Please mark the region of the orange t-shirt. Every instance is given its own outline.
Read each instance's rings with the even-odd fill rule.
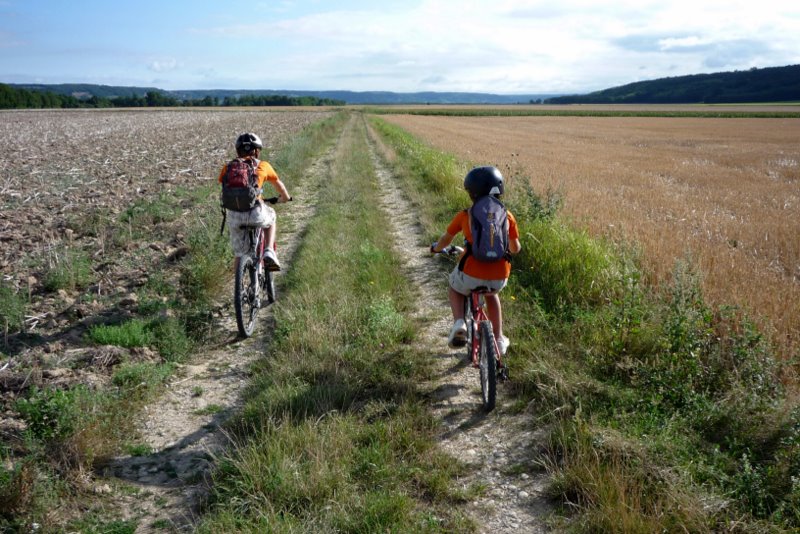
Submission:
[[[276,172],[268,162],[263,160],[258,162],[258,166],[256,168],[257,187],[261,188],[265,182],[276,182],[279,178]],[[227,170],[227,163],[222,168],[218,179],[219,183],[222,183],[225,174]]]
[[[472,277],[484,280],[500,280],[509,278],[511,270],[511,263],[505,259],[492,262],[482,262],[469,255],[464,265],[463,272]],[[464,234],[465,239],[472,245],[472,238],[469,217],[467,210],[462,210],[456,214],[446,230],[448,234],[455,236],[460,232]],[[519,238],[517,223],[512,213],[508,210],[509,234],[509,239],[511,240]]]

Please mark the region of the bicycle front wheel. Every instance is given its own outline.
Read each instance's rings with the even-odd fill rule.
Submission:
[[[474,345],[473,340],[475,340],[477,335],[476,328],[476,323],[474,319],[471,301],[471,297],[468,296],[464,301],[464,319],[467,330],[466,349],[467,360],[472,364],[474,364],[473,355],[473,347]]]
[[[259,287],[256,270],[256,264],[250,255],[238,258],[235,279],[234,302],[238,331],[242,337],[249,337],[254,331],[259,305]]]
[[[483,406],[487,412],[495,409],[496,399],[497,357],[495,339],[490,321],[482,321],[479,326],[480,334],[480,343],[479,366]]]

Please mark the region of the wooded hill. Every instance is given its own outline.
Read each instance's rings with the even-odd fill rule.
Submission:
[[[149,93],[156,93],[185,102],[189,102],[210,99],[223,105],[227,101],[242,101],[263,100],[263,97],[279,97],[297,99],[315,98],[319,100],[340,102],[348,104],[364,105],[411,104],[517,104],[539,102],[558,94],[529,94],[507,95],[484,93],[446,92],[426,92],[404,93],[385,91],[350,91],[340,90],[318,91],[296,90],[236,90],[226,89],[180,90],[169,91],[150,87],[129,87],[83,84],[7,84],[13,88],[41,92],[48,92],[85,100],[93,97],[113,99],[118,98],[143,97]]]
[[[230,90],[180,90],[170,91],[146,87],[128,87],[85,84],[16,84],[0,85],[0,107],[81,107],[202,105],[207,106],[248,105],[264,106],[285,105],[326,105],[349,104],[371,105],[416,104],[446,105],[451,104],[569,104],[586,103],[609,104],[636,104],[758,103],[800,101],[800,65],[739,71],[671,77],[632,83],[582,95],[561,96],[553,94],[528,94],[508,95],[484,93],[440,92],[403,93],[383,91],[364,91]],[[12,95],[14,91],[25,93]]]
[[[142,93],[143,88],[116,88],[108,86],[95,86],[100,88],[95,95],[91,86],[83,85],[36,86],[30,87],[0,84],[0,109],[94,108],[128,107],[225,106],[331,106],[344,105],[343,101],[312,96],[262,95],[227,96],[223,98],[208,96],[193,98],[185,97],[179,98],[168,92],[157,89],[152,89]],[[57,90],[43,90],[48,87],[57,88]]]
[[[800,101],[800,65],[785,66],[710,74],[703,74],[664,78],[632,83],[582,95],[563,96],[547,99],[546,104],[640,104],[755,103]]]

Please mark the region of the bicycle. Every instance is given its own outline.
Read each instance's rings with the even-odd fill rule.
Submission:
[[[479,369],[483,406],[487,412],[492,411],[496,404],[496,390],[498,377],[503,381],[508,380],[508,369],[504,363],[494,334],[492,325],[484,309],[484,295],[494,292],[486,287],[478,287],[470,292],[470,295],[465,298],[464,309],[464,320],[467,327],[467,354],[472,365]],[[442,250],[441,254],[456,255],[463,253],[464,248],[451,245]]]
[[[248,229],[248,236],[250,245],[249,252],[235,259],[234,306],[239,334],[245,338],[250,337],[254,331],[258,312],[262,306],[262,293],[265,293],[267,305],[275,303],[276,293],[272,272],[265,268],[263,256],[265,244],[263,237],[265,228],[253,226],[242,226]],[[272,197],[264,200],[271,204],[278,203],[278,197]]]

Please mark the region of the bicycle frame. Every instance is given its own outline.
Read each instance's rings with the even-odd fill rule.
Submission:
[[[468,323],[468,332],[471,350],[470,350],[472,366],[478,368],[479,364],[480,336],[478,325],[483,321],[489,321],[484,308],[483,295],[493,293],[485,290],[478,289],[472,291],[466,299],[465,304],[467,308],[465,315],[465,319]],[[496,336],[492,337],[496,352],[498,366],[502,366],[502,356],[498,347]]]

